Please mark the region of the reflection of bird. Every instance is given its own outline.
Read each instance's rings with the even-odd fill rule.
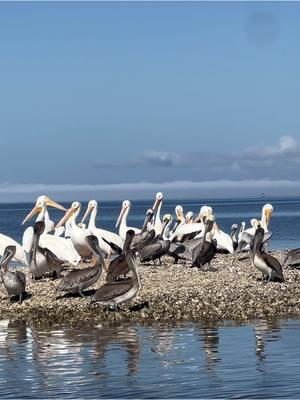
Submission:
[[[264,361],[266,357],[265,350],[265,346],[266,342],[276,341],[280,339],[279,333],[281,328],[280,325],[280,320],[258,320],[255,325],[255,329],[254,331],[256,343],[256,355],[260,361]]]
[[[215,364],[220,361],[218,348],[219,344],[219,333],[218,328],[214,327],[199,327],[200,334],[203,341],[203,351],[206,353],[207,357],[206,362],[207,360],[207,365],[211,370],[214,365]]]
[[[26,283],[26,279],[25,274],[21,271],[15,270],[17,271],[10,271],[8,268],[9,263],[15,255],[16,250],[16,246],[7,246],[4,252],[3,257],[0,264],[2,281],[10,299],[14,296],[19,296],[19,303],[21,303],[23,295],[25,291]]]

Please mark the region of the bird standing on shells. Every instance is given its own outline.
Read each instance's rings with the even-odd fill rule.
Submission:
[[[29,257],[29,266],[33,279],[37,279],[42,277],[45,273],[50,272],[52,273],[54,277],[59,277],[61,269],[63,262],[59,260],[53,252],[47,248],[44,248],[39,245],[40,238],[43,233],[45,229],[45,221],[38,221],[34,223],[33,232],[33,236],[31,242]]]
[[[106,277],[106,281],[109,282],[113,282],[119,279],[120,279],[121,276],[125,278],[127,274],[128,274],[130,270],[130,265],[129,267],[126,255],[130,250],[131,244],[134,237],[134,231],[130,230],[128,232],[127,230],[125,242],[121,254],[112,260],[109,265]]]
[[[253,263],[256,268],[262,273],[262,280],[268,278],[268,281],[284,282],[282,267],[280,263],[276,258],[269,254],[263,252],[262,247],[265,232],[263,228],[259,225],[255,233],[254,239],[253,254]]]
[[[203,236],[201,244],[196,247],[193,252],[192,266],[200,268],[208,263],[210,267],[211,261],[217,252],[217,241],[214,239],[212,239],[212,231],[214,224],[214,218],[211,214],[206,217],[205,224],[204,236]]]
[[[96,283],[99,279],[101,275],[102,271],[102,267],[105,267],[105,262],[101,253],[97,237],[93,235],[86,236],[86,241],[91,251],[94,265],[85,268],[72,271],[64,277],[59,285],[56,290],[70,293],[75,294],[80,294],[81,297],[85,297],[82,291]]]
[[[125,252],[125,256],[129,267],[133,274],[133,276],[125,280],[121,280],[112,282],[107,282],[97,290],[92,299],[90,304],[99,304],[105,307],[113,308],[117,310],[119,305],[130,301],[136,297],[141,288],[141,282],[138,269],[136,256],[128,248]],[[134,231],[130,232],[131,237],[134,235]]]
[[[22,301],[23,295],[25,293],[26,283],[26,279],[25,274],[21,271],[11,271],[8,269],[8,265],[15,255],[16,251],[16,246],[7,246],[5,249],[0,265],[1,271],[1,275],[2,281],[10,299],[14,296],[19,296],[19,303],[23,302]]]

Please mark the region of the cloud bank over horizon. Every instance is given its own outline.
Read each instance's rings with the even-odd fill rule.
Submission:
[[[36,182],[0,182],[0,195],[2,201],[32,201],[41,193],[54,195],[63,200],[87,200],[94,197],[102,200],[137,199],[145,199],[152,198],[157,191],[163,191],[166,196],[174,198],[233,197],[259,196],[263,193],[269,196],[300,196],[300,146],[294,136],[281,136],[276,144],[242,150],[236,153],[215,153],[209,150],[200,152],[189,153],[185,152],[147,151],[140,155],[134,160],[122,163],[117,161],[109,164],[104,163],[94,166],[100,171],[106,170],[114,178],[107,182],[93,183],[76,182],[54,183],[49,184]],[[123,173],[124,169],[129,171],[127,180]]]

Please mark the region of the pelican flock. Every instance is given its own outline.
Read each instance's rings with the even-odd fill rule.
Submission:
[[[283,269],[289,265],[300,265],[300,249],[289,251],[283,265],[268,251],[272,233],[269,229],[273,208],[272,204],[266,204],[262,207],[260,219],[252,218],[248,227],[246,221],[237,221],[233,224],[229,233],[223,231],[217,221],[217,216],[211,206],[201,205],[198,215],[190,211],[185,212],[181,204],[176,206],[174,216],[170,213],[162,215],[164,193],[157,192],[152,208],[147,210],[142,226],[131,227],[127,222],[131,208],[131,202],[124,199],[116,224],[117,232],[104,229],[99,222],[99,203],[95,200],[90,200],[81,221],[78,221],[83,205],[77,201],[73,202],[68,209],[45,195],[38,197],[33,208],[24,218],[22,225],[28,224],[35,215],[36,221],[25,229],[21,245],[8,236],[0,234],[1,278],[9,297],[17,296],[21,302],[27,285],[24,273],[19,270],[9,269],[9,263],[13,260],[24,268],[29,268],[33,280],[48,277],[61,280],[56,287],[57,291],[85,297],[84,290],[96,284],[105,270],[106,282],[98,288],[90,303],[116,309],[120,304],[130,301],[138,294],[142,287],[139,269],[145,264],[164,265],[164,259],[173,260],[174,265],[181,259],[182,268],[194,267],[202,270],[211,263],[218,253],[232,254],[246,252],[251,253],[252,265],[261,272],[263,280],[280,282],[284,282]],[[58,222],[54,223],[50,218],[50,208],[56,208],[64,213]]]

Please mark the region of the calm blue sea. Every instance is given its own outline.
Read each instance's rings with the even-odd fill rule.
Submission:
[[[138,324],[106,325],[78,322],[77,326],[58,325],[54,327],[38,325],[31,320],[0,320],[0,398],[20,399],[127,398],[300,398],[300,351],[299,342],[300,320],[261,320],[241,325],[229,321],[219,325],[187,322],[174,324],[156,322],[142,326]],[[220,200],[164,201],[162,213],[173,212],[176,205],[181,204],[186,212],[191,210],[197,213],[202,204],[211,205],[221,228],[229,233],[232,223],[248,222],[253,217],[260,218],[262,205],[269,202],[275,207],[270,228],[273,233],[272,249],[300,247],[300,199],[266,199]],[[0,231],[20,241],[24,228],[20,224],[34,204],[0,204]],[[102,202],[100,206],[97,222],[98,226],[113,230],[121,207],[121,202]],[[128,223],[133,226],[141,226],[146,210],[152,205],[152,201],[133,201]],[[50,210],[52,220],[58,221],[63,213],[57,210]],[[82,216],[86,207],[84,202]],[[67,208],[70,204],[63,203]]]

